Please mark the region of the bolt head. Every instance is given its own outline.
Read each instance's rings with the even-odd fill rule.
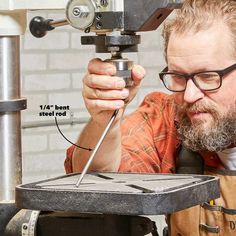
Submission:
[[[73,10],[73,15],[75,16],[79,16],[81,13],[79,8],[77,7],[76,6]]]
[[[25,223],[23,226],[24,231],[25,230],[29,229],[28,228],[28,227]]]
[[[72,14],[76,17],[84,18],[88,16],[90,12],[88,6],[84,5],[81,5],[74,7],[72,11]]]
[[[108,1],[106,0],[100,0],[100,2],[101,6],[107,7],[106,6],[108,5]]]

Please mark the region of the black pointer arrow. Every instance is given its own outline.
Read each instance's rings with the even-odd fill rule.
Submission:
[[[65,140],[66,140],[73,145],[81,149],[88,150],[88,151],[92,151],[92,149],[90,148],[86,148],[78,145],[72,142],[67,138],[65,136],[60,129],[57,121],[57,119],[55,116],[55,121],[57,128],[59,132]]]

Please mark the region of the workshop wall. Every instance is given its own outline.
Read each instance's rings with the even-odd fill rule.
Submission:
[[[23,182],[30,182],[64,174],[63,162],[65,157],[66,149],[70,145],[59,133],[56,127],[54,116],[43,116],[55,110],[55,106],[63,106],[64,110],[60,111],[62,116],[57,117],[59,125],[65,119],[69,119],[73,118],[82,122],[90,117],[83,103],[81,92],[82,88],[82,78],[86,71],[86,67],[90,59],[96,57],[100,57],[104,59],[110,56],[109,54],[105,55],[95,54],[95,46],[80,46],[80,37],[83,33],[68,26],[54,29],[54,31],[48,33],[46,37],[39,39],[34,38],[27,30],[21,41],[22,96],[27,98],[28,106],[27,110],[22,112],[22,132],[23,136],[22,140],[23,150]],[[147,75],[137,96],[128,108],[127,112],[131,112],[142,100],[146,94],[152,91],[164,90],[158,78],[158,73],[165,65],[163,54],[162,40],[160,30],[152,32],[142,33],[142,42],[139,48],[139,52],[125,55],[127,57],[144,66],[147,71]],[[60,125],[61,130],[66,137],[72,141],[75,142],[79,133],[85,124],[72,125]],[[28,13],[28,22],[37,15],[53,19],[61,19],[65,17],[63,12],[57,11],[52,12],[46,11],[36,11]],[[51,126],[44,126],[46,123],[51,124]],[[30,128],[36,124],[37,128]]]

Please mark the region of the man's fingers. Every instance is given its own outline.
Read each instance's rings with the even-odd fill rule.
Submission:
[[[90,61],[88,65],[88,71],[90,74],[105,75],[116,75],[116,69],[114,65],[108,62],[105,62],[98,58],[95,58]],[[132,78],[135,80],[140,80],[144,78],[146,73],[144,68],[142,66],[138,65],[134,65],[132,69]]]
[[[116,70],[115,66],[110,63],[102,61],[101,59],[95,58],[90,61],[88,65],[88,72],[92,74],[103,75],[109,75],[111,76],[116,74]]]
[[[90,99],[84,98],[85,104],[88,110],[93,113],[93,112],[97,113],[98,112],[109,110],[114,110],[119,109],[123,107],[124,107],[125,103],[123,100],[104,100]]]
[[[120,90],[113,90],[95,89],[91,88],[87,86],[85,86],[83,92],[83,96],[89,99],[99,99],[108,100],[121,99],[119,100],[126,99],[129,95],[129,90],[125,88]]]
[[[146,73],[145,69],[141,66],[139,65],[134,65],[132,69],[132,79],[136,82],[140,81],[141,83],[141,80],[145,77]]]
[[[131,87],[125,88],[126,84],[123,78],[116,76],[116,70],[115,66],[107,62],[104,62],[99,59],[94,59],[89,62],[88,68],[88,72],[85,76],[83,80],[83,95],[86,107],[92,116],[95,117],[99,116],[106,111],[110,111],[123,108],[127,105],[127,103],[133,99],[139,87],[140,83],[145,76],[145,72],[144,68],[138,65],[134,65],[132,69],[132,79],[134,83]]]
[[[114,76],[99,75],[91,74],[87,74],[84,78],[83,82],[84,82],[85,85],[91,88],[108,89],[123,89],[125,86],[125,82],[122,78]]]

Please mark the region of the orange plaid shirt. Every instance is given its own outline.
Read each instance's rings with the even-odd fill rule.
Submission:
[[[175,95],[168,95],[163,93],[155,92],[146,96],[144,100],[137,110],[125,118],[122,124],[122,157],[119,169],[120,172],[131,172],[154,173],[175,173],[175,162],[176,150],[180,144],[177,138],[175,124],[176,107],[177,105],[175,101]],[[72,173],[72,157],[74,146],[71,146],[67,151],[67,157],[64,164],[65,165],[66,173]],[[207,154],[204,159],[206,164],[216,168],[220,166],[220,162],[217,155]]]

